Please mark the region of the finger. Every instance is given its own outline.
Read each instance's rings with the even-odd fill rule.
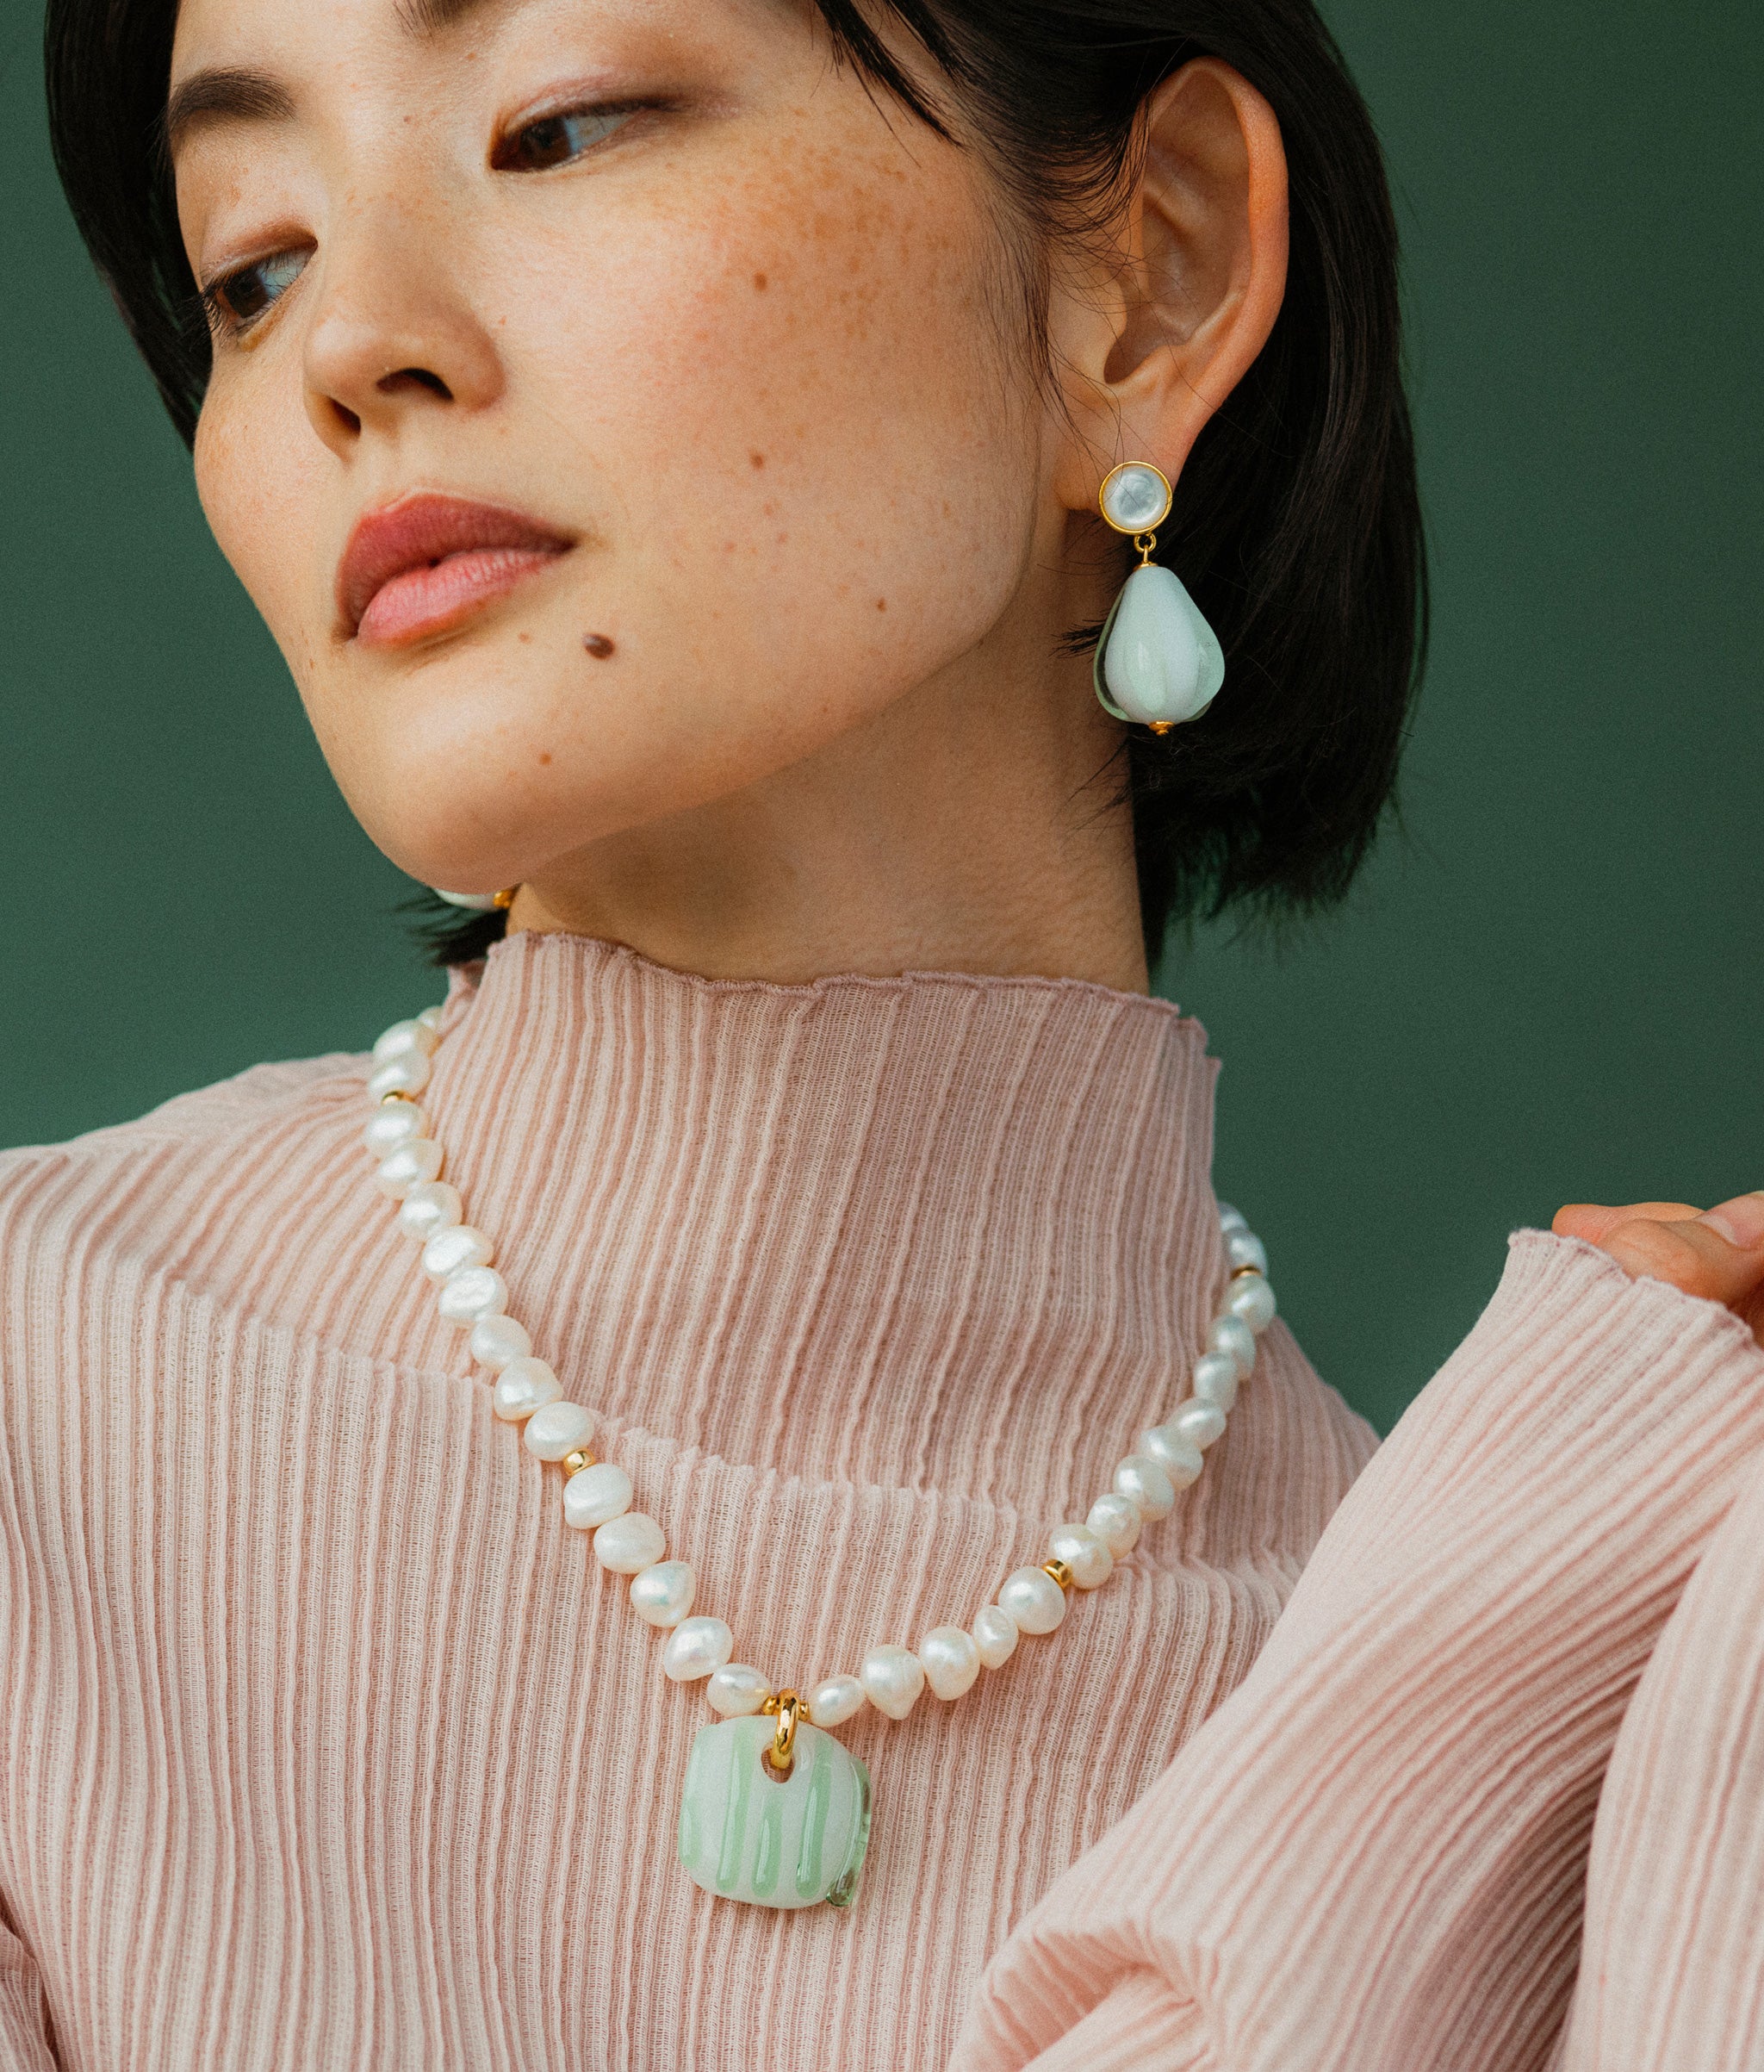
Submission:
[[[1703,1219],[1735,1245],[1747,1250],[1764,1247],[1764,1192],[1755,1192],[1727,1201],[1705,1213]]]
[[[1604,1249],[1631,1275],[1658,1279],[1688,1293],[1734,1307],[1748,1306],[1764,1282],[1764,1246],[1754,1248],[1735,1245],[1705,1217],[1695,1216],[1663,1222],[1651,1218],[1637,1218],[1609,1229],[1602,1241]]]
[[[1630,1221],[1643,1218],[1663,1223],[1694,1218],[1700,1213],[1693,1205],[1677,1203],[1648,1203],[1612,1206],[1586,1204],[1568,1204],[1557,1211],[1550,1227],[1556,1234],[1575,1237],[1602,1247],[1611,1231]]]

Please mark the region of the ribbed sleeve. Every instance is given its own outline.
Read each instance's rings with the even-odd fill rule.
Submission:
[[[527,1453],[436,1304],[360,1145],[367,1061],[355,1055],[260,1068],[115,1130],[0,1160],[0,2062],[76,2065],[89,2072],[331,2072],[345,2066],[547,2072],[896,2072],[943,2064],[987,1957],[1059,1875],[1118,1820],[1250,1667],[1372,1440],[1276,1325],[1202,1480],[1110,1581],[953,1706],[927,1696],[905,1722],[864,1714],[843,1737],[873,1771],[876,1822],[857,1906],[781,1914],[701,1893],[674,1861],[680,1786],[705,1695],[660,1675],[660,1641],[562,1516],[560,1472]],[[1201,1031],[1165,1004],[1071,983],[939,976],[784,987],[706,983],[582,938],[515,936],[453,981],[426,1104],[473,1220],[492,1234],[518,1314],[699,1579],[698,1608],[730,1619],[742,1657],[798,1686],[978,1608],[1100,1486],[1126,1446],[1176,1402],[1225,1275],[1210,1176],[1212,1071]]]
[[[991,1966],[954,2061],[960,2072],[1114,2063],[1243,2072],[1523,2072],[1550,2062],[1575,1977],[1589,1837],[1606,1767],[1632,1693],[1699,1557],[1714,1555],[1709,1591],[1724,1602],[1725,1551],[1711,1545],[1764,1441],[1764,1358],[1734,1317],[1650,1280],[1630,1284],[1610,1260],[1581,1245],[1528,1232],[1516,1238],[1502,1285],[1474,1333],[1407,1415],[1335,1516],[1258,1664],[1115,1832],[1070,1870],[1014,1932]],[[1631,1855],[1668,1877],[1649,1903],[1679,1922],[1669,1951],[1698,1910],[1699,1843],[1664,1848],[1652,1823],[1630,1816]],[[1757,1896],[1752,1808],[1736,1823],[1724,1894]],[[1706,1818],[1722,1761],[1743,1760],[1705,1735],[1705,1776],[1679,1781]],[[1701,2056],[1644,2052],[1612,2063],[1704,2068]],[[1710,1939],[1699,1956],[1708,1980],[1742,1950]],[[1757,1673],[1755,1647],[1728,1658],[1737,1686]],[[1667,1664],[1661,1677],[1689,1703],[1685,1677]]]
[[[1653,1652],[1618,1737],[1594,1826],[1583,1949],[1562,2072],[1755,2072],[1764,2064],[1764,1462],[1761,1462],[1699,1565]]]

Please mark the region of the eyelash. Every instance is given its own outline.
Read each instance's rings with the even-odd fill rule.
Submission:
[[[252,327],[273,306],[305,266],[307,254],[294,248],[271,253],[214,279],[201,288],[201,298],[213,327],[218,332],[237,338]],[[257,308],[248,311],[239,310],[230,298],[239,285],[283,269],[289,260],[295,262],[276,294],[267,295]]]
[[[634,115],[664,108],[671,104],[652,100],[571,106],[522,121],[494,147],[489,162],[495,171],[542,172],[577,161],[615,133]],[[307,252],[285,248],[220,276],[200,288],[200,297],[214,330],[232,338],[241,338],[268,314],[304,268]],[[280,287],[250,310],[239,310],[233,297],[241,283],[261,280],[266,287],[278,270],[286,271]],[[544,141],[531,147],[524,163],[520,149],[525,140],[538,139],[543,132]],[[535,152],[548,152],[559,144],[564,148],[556,154],[536,159]],[[582,125],[596,131],[584,141],[579,134]]]

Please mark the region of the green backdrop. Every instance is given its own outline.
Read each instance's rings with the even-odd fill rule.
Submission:
[[[1760,420],[1755,344],[1764,329],[1756,227],[1764,217],[1764,12],[1754,5],[1603,0],[1339,0],[1329,10],[1388,141],[1407,242],[1412,359],[1437,586],[1434,662],[1406,768],[1406,831],[1387,841],[1348,912],[1277,952],[1216,930],[1171,950],[1160,983],[1205,1022],[1223,1060],[1216,1180],[1268,1236],[1283,1305],[1321,1372],[1385,1428],[1472,1320],[1499,1276],[1506,1233],[1569,1198],[1717,1198],[1764,1181],[1757,1044],[1764,1017]],[[357,831],[323,768],[277,654],[203,530],[186,461],[72,233],[47,154],[34,9],[20,1],[0,43],[0,367],[4,377],[3,640],[0,640],[0,862],[11,958],[0,993],[0,1144],[58,1140],[259,1061],[354,1045],[435,994],[394,911],[410,887]]]

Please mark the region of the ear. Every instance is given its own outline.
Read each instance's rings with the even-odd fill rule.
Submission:
[[[1069,510],[1095,512],[1097,488],[1110,468],[1125,460],[1151,461],[1174,483],[1202,426],[1224,401],[1266,343],[1284,296],[1288,252],[1287,167],[1278,123],[1266,100],[1232,68],[1209,58],[1184,65],[1147,102],[1143,176],[1118,223],[1100,280],[1057,291],[1050,316],[1067,421],[1056,474],[1055,492]]]

